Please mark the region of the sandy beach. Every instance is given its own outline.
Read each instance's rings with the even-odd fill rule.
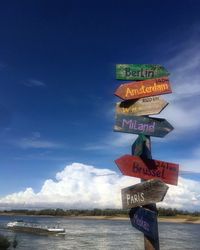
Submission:
[[[185,223],[200,224],[200,218],[198,217],[180,217],[182,218],[176,217],[168,217],[170,218],[164,217],[158,217],[158,222],[175,223]],[[78,219],[95,220],[112,220],[125,221],[130,220],[129,217],[121,216],[68,216],[66,218],[74,219]]]
[[[196,224],[200,224],[200,217],[190,216],[175,216],[173,217],[158,217],[158,222],[169,223],[187,223]],[[110,220],[125,221],[130,220],[128,216],[127,217],[125,216],[55,216],[56,217],[62,217],[62,218],[78,220],[78,219],[91,220]],[[38,217],[54,217],[54,216],[48,215],[28,215],[24,214],[6,213],[0,213],[0,216],[17,216]]]

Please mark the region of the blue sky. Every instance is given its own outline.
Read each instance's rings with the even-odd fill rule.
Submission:
[[[200,86],[199,81],[200,53],[199,42],[200,34],[199,1],[119,1],[37,1],[9,1],[1,3],[0,14],[0,140],[0,196],[2,204],[9,197],[22,194],[28,190],[35,194],[39,193],[48,181],[59,182],[56,176],[65,173],[66,166],[74,166],[73,163],[78,163],[82,166],[94,166],[96,172],[105,170],[121,178],[119,171],[114,163],[114,159],[131,152],[131,145],[137,136],[113,132],[115,103],[120,100],[114,96],[115,89],[123,82],[115,80],[115,67],[116,63],[149,64],[161,64],[171,73],[170,78],[173,93],[162,97],[170,102],[166,109],[156,117],[166,118],[176,129],[164,138],[152,138],[152,153],[154,159],[180,163],[180,171],[192,171],[180,173],[184,180],[191,179],[193,185],[200,182],[200,145],[199,140],[200,116]],[[11,207],[18,202],[17,197],[14,204],[10,201]],[[87,178],[84,185],[89,185]],[[133,178],[137,183],[140,179]]]

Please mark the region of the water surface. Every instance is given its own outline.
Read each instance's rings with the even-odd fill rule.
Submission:
[[[7,236],[12,240],[16,236],[19,243],[17,249],[22,250],[73,250],[77,249],[94,250],[144,250],[144,243],[143,234],[132,227],[130,221],[100,220],[96,220],[92,219],[88,220],[78,219],[68,219],[60,217],[49,217],[19,216],[0,216],[0,233]],[[200,250],[200,224],[166,223],[159,223],[160,250],[177,250],[179,249],[184,250]],[[27,233],[16,232],[4,228],[7,222],[13,221],[21,219],[27,222],[39,223],[42,225],[55,225],[59,224],[59,226],[65,228],[66,232],[66,236],[44,236]]]

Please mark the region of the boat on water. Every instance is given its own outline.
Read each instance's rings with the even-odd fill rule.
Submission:
[[[23,222],[24,221],[13,221],[15,222],[10,222],[7,224],[7,228],[10,229],[17,231],[31,233],[46,235],[50,234],[59,235],[65,235],[65,229],[63,228],[53,227],[43,226],[39,224]]]

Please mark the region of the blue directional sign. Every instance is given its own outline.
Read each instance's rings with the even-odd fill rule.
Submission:
[[[157,213],[153,211],[146,209],[142,207],[135,207],[137,208],[132,208],[129,213],[130,218],[132,226],[134,227],[143,233],[150,238],[155,239],[156,239],[157,235],[158,235],[157,228]]]

